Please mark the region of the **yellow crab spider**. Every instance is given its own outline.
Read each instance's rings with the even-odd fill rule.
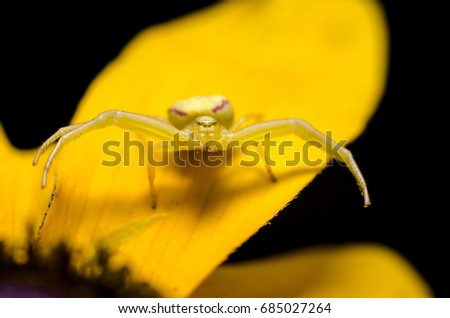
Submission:
[[[260,122],[238,129],[243,124],[240,120],[232,127],[233,115],[233,110],[227,99],[219,94],[212,96],[200,96],[175,102],[168,110],[168,121],[155,117],[151,117],[139,114],[115,110],[106,111],[90,121],[60,128],[57,132],[45,141],[38,151],[34,160],[33,165],[37,164],[40,157],[47,148],[56,141],[56,145],[50,154],[44,168],[42,180],[42,188],[46,185],[47,175],[53,161],[61,148],[69,142],[93,130],[113,125],[144,135],[155,141],[171,141],[178,135],[179,140],[190,142],[203,149],[211,152],[218,149],[206,146],[212,142],[221,145],[226,149],[227,144],[236,140],[240,146],[246,141],[254,141],[261,142],[268,132],[273,136],[280,136],[294,134],[303,139],[318,142],[327,153],[346,165],[355,178],[364,198],[364,206],[370,206],[370,200],[366,183],[350,151],[335,142],[314,128],[304,120],[293,118]],[[153,170],[149,175],[152,203],[152,207],[156,208],[156,196],[153,183],[154,175]]]

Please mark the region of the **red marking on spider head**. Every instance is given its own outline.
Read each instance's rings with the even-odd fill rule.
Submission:
[[[187,113],[176,108],[171,108],[170,107],[169,112],[174,113],[179,116],[183,117],[187,116]]]
[[[223,100],[222,100],[221,104],[220,104],[216,106],[212,109],[212,112],[215,113],[224,108],[227,103],[228,105],[228,101],[225,99]]]

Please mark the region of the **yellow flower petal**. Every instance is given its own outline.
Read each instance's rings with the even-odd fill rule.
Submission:
[[[0,123],[0,152],[1,156],[0,173],[0,239],[6,246],[7,250],[13,250],[14,254],[20,253],[20,249],[26,246],[28,238],[28,226],[38,227],[50,201],[52,189],[51,186],[44,190],[40,189],[39,182],[42,172],[32,168],[31,162],[34,155],[34,151],[23,151],[15,149],[9,142],[4,132],[3,128]]]
[[[366,244],[352,244],[338,247],[316,247],[265,258],[265,259],[221,266],[211,276],[206,279],[192,295],[194,297],[326,297],[431,297],[432,293],[430,289],[423,281],[415,270],[400,256],[394,251],[382,246]]]
[[[107,67],[91,85],[74,118],[73,123],[90,120],[104,110],[118,109],[155,116],[165,116],[168,107],[176,100],[197,95],[222,94],[228,97],[236,109],[236,118],[258,112],[266,119],[299,117],[309,121],[322,131],[332,130],[334,139],[353,139],[363,130],[379,99],[383,88],[386,62],[386,33],[383,16],[378,4],[370,1],[264,1],[228,2],[181,19],[146,30],[136,37],[117,59]],[[277,165],[273,170],[280,181],[271,183],[264,170],[264,165],[250,168],[236,165],[232,167],[211,168],[177,167],[173,165],[157,169],[155,183],[158,194],[158,212],[167,212],[168,216],[159,220],[136,239],[123,244],[116,258],[117,263],[127,262],[138,279],[147,281],[164,296],[186,296],[235,249],[283,208],[320,171],[303,165],[292,167]],[[123,142],[123,133],[117,128],[107,128],[90,134],[64,148],[53,168],[57,175],[56,196],[41,234],[42,245],[64,238],[74,247],[82,248],[128,224],[134,224],[154,213],[150,206],[146,167],[138,165],[138,146],[132,146],[130,166],[104,167],[101,161],[111,159],[102,152],[102,143],[112,140]],[[295,149],[300,149],[302,142],[293,137]],[[36,170],[42,171],[42,161]]]

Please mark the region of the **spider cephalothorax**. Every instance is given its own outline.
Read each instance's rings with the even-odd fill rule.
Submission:
[[[259,122],[242,128],[242,119],[233,125],[233,110],[227,99],[220,95],[194,97],[176,102],[169,108],[167,121],[157,117],[152,117],[116,110],[106,111],[90,121],[61,128],[48,139],[44,143],[40,148],[33,163],[37,164],[40,156],[52,143],[57,142],[48,159],[45,166],[42,181],[42,187],[45,187],[47,174],[52,162],[59,151],[65,144],[90,131],[112,125],[141,134],[157,142],[166,141],[171,141],[175,139],[192,142],[192,149],[202,148],[208,151],[216,151],[220,148],[208,146],[208,142],[215,142],[222,147],[220,150],[224,150],[229,144],[242,145],[248,141],[261,142],[268,133],[277,136],[293,134],[305,140],[313,141],[334,158],[346,165],[355,178],[364,197],[364,206],[371,205],[366,183],[350,151],[343,147],[312,127],[308,122],[295,118]],[[153,182],[155,173],[151,172],[149,176],[152,203],[152,207],[156,208],[156,196]]]
[[[197,120],[197,123],[207,123],[214,119],[227,129],[230,128],[233,121],[233,110],[228,100],[224,97],[220,95],[214,95],[212,96],[203,96],[195,97],[175,102],[169,109],[168,114],[168,119],[171,124],[178,129],[182,129],[193,123],[194,120]]]

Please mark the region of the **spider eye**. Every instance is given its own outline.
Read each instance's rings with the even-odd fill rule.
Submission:
[[[206,128],[206,127],[210,127],[216,125],[217,122],[210,117],[206,116],[202,116],[197,119],[196,118],[195,124]]]

